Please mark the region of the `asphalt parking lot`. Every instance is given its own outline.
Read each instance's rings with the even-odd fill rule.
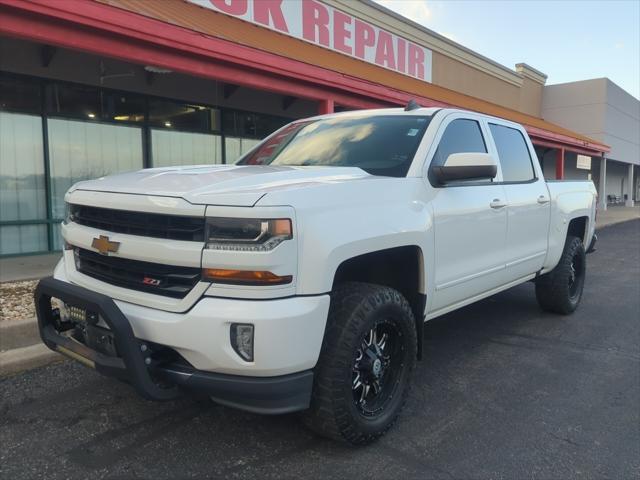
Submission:
[[[202,478],[504,478],[509,479],[640,478],[640,220],[601,229],[598,252],[588,257],[588,275],[582,305],[573,316],[563,317],[542,313],[536,304],[532,284],[526,284],[431,322],[425,328],[426,353],[416,372],[411,397],[397,426],[379,442],[366,448],[352,448],[315,437],[301,426],[296,416],[261,417],[190,398],[168,403],[144,402],[128,387],[68,361],[0,380],[0,477],[8,479],[35,478],[134,478],[157,479]]]

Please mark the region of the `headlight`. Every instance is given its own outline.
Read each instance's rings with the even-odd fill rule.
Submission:
[[[215,217],[209,217],[206,223],[206,245],[207,249],[242,251],[267,251],[271,250],[284,241],[292,238],[292,224],[290,219],[246,219]]]

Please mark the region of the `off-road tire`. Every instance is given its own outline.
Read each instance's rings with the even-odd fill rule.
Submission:
[[[407,300],[397,291],[388,287],[364,283],[348,282],[337,287],[331,295],[331,303],[320,357],[315,370],[313,391],[310,409],[303,416],[305,424],[319,435],[355,445],[368,444],[381,436],[393,425],[406,401],[409,391],[411,376],[416,360],[417,339],[414,316]],[[384,318],[386,322],[392,318],[393,327],[398,329],[400,342],[403,346],[399,357],[404,361],[398,363],[397,381],[391,382],[395,389],[388,397],[388,406],[375,418],[364,416],[357,408],[352,389],[353,362],[364,335]]]
[[[586,258],[584,246],[580,238],[573,236],[567,236],[563,252],[558,265],[550,272],[538,278],[535,284],[536,299],[543,310],[564,315],[572,314],[579,305],[582,296],[586,272]],[[570,278],[573,274],[578,283],[572,293]],[[572,264],[574,272],[572,274]]]

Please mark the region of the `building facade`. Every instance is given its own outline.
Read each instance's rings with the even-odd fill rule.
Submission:
[[[607,205],[620,205],[633,206],[635,201],[640,198],[640,184],[638,178],[640,171],[640,101],[606,78],[601,78],[546,86],[543,93],[542,115],[545,119],[588,136],[610,146],[610,152],[602,159],[595,159],[591,167],[593,171],[593,179],[598,187],[601,208],[607,208]],[[585,178],[587,174],[586,164],[581,169],[575,168],[570,178]],[[571,164],[576,165],[572,158]]]
[[[400,106],[412,99],[425,106],[452,106],[499,116],[525,125],[548,176],[562,178],[579,174],[598,181],[600,159],[610,153],[611,139],[546,117],[548,111],[546,75],[523,63],[509,69],[368,0],[302,0],[295,2],[244,0],[56,0],[0,0],[0,255],[30,254],[60,249],[58,229],[64,214],[63,192],[75,181],[122,171],[178,164],[231,163],[267,135],[292,119],[341,110]],[[588,171],[574,168],[578,160],[591,159]]]

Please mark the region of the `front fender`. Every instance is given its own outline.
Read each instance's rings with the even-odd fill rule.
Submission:
[[[415,200],[415,192],[407,187],[408,180],[403,178],[404,182],[397,182],[400,188],[389,188],[386,195],[374,194],[358,196],[355,201],[342,203],[341,205],[317,207],[296,205],[300,236],[298,247],[298,273],[297,294],[304,295],[325,293],[331,290],[337,269],[345,261],[361,255],[391,248],[407,246],[417,246],[424,252],[433,252],[433,235],[431,210],[427,202]],[[425,257],[424,261],[427,266],[430,259]]]

